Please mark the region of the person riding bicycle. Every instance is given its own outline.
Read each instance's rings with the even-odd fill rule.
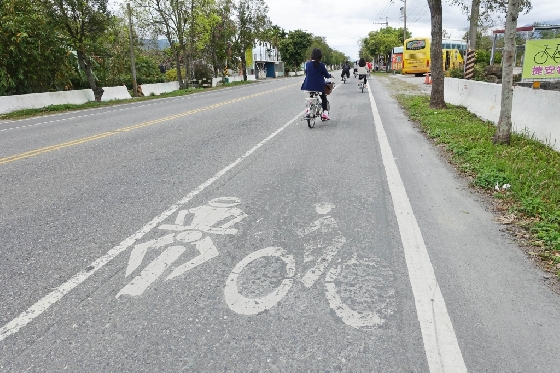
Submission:
[[[312,50],[311,61],[308,61],[305,66],[305,79],[301,87],[301,90],[313,92],[319,92],[322,102],[323,113],[321,119],[326,120],[330,120],[328,113],[328,102],[325,92],[325,79],[332,78],[332,76],[328,71],[324,63],[321,62],[322,57],[322,53],[320,49],[316,48]]]
[[[350,78],[350,69],[351,69],[350,65],[348,61],[346,61],[342,68],[342,71],[341,78],[344,79],[345,74],[348,79]]]
[[[368,74],[367,65],[365,59],[366,58],[361,57],[358,63],[358,75],[359,73],[358,79],[361,80],[363,79],[364,81],[363,83],[365,88],[367,84],[367,72]]]
[[[354,72],[353,70],[354,75],[358,74],[358,61],[357,61],[355,62],[354,63]]]

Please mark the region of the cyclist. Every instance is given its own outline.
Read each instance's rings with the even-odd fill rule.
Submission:
[[[354,67],[353,74],[354,72],[354,76],[355,78],[358,73],[358,61],[357,61],[355,62],[354,63]]]
[[[325,79],[332,78],[332,76],[321,61],[322,57],[322,53],[320,49],[316,48],[312,50],[311,61],[308,61],[305,66],[305,79],[301,87],[301,90],[313,92],[319,92],[322,102],[322,107],[323,111],[321,119],[326,120],[330,120],[328,113],[328,103],[326,95],[324,92],[325,88]]]
[[[364,81],[363,83],[365,88],[367,84],[367,72],[368,74],[367,65],[365,59],[366,58],[361,57],[358,63],[358,75],[359,73],[358,79],[361,80],[363,79]]]
[[[350,69],[351,69],[350,65],[348,61],[346,61],[342,68],[342,72],[341,77],[343,79],[345,75],[349,80],[350,76]]]

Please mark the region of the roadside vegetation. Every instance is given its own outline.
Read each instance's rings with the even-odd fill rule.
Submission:
[[[52,114],[96,108],[136,102],[149,100],[189,95],[206,91],[221,89],[230,87],[254,83],[257,81],[236,81],[238,82],[225,83],[219,86],[211,88],[195,88],[193,87],[161,94],[139,97],[133,97],[130,99],[105,101],[99,102],[93,101],[82,104],[74,104],[52,105],[46,107],[34,109],[27,109],[19,110],[4,114],[0,114],[0,120],[15,120]]]
[[[534,139],[528,134],[512,134],[510,145],[493,144],[492,139],[496,129],[494,124],[480,119],[465,108],[451,105],[446,109],[430,109],[430,97],[417,87],[396,79],[391,79],[390,85],[395,93],[395,97],[413,121],[417,123],[424,133],[447,154],[450,161],[462,174],[470,178],[472,186],[493,197],[496,210],[500,213],[498,221],[509,226],[512,234],[526,244],[528,254],[539,259],[546,270],[560,277],[560,153]]]

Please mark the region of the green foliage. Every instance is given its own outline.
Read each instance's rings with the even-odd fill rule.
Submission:
[[[177,69],[175,68],[170,68],[172,69],[168,69],[165,73],[165,80],[168,82],[177,80]],[[183,67],[181,70],[182,76],[184,76],[186,75],[186,71]]]
[[[305,54],[306,56],[310,56],[313,49],[317,48],[321,50],[323,55],[322,62],[328,65],[339,65],[343,63],[347,60],[349,60],[349,58],[341,52],[333,49],[327,44],[326,38],[318,36],[313,36],[313,40],[311,44],[308,48]]]
[[[362,39],[361,44],[363,52],[369,54],[370,56],[381,55],[386,55],[390,53],[394,47],[402,46],[404,43],[404,30],[401,28],[397,29],[392,27],[386,27],[376,31],[371,31],[366,38]],[[410,38],[411,33],[407,31],[407,38]]]
[[[236,12],[234,17],[235,29],[235,35],[232,47],[240,58],[244,66],[245,63],[245,54],[248,49],[253,47],[258,37],[263,34],[270,22],[268,15],[268,5],[262,0],[238,0],[234,8]]]
[[[67,57],[68,53],[65,47],[66,41],[61,35],[59,25],[46,15],[43,7],[39,2],[26,0],[5,0],[0,3],[0,95],[8,95],[61,90],[70,84],[69,76],[72,71]]]
[[[311,34],[301,30],[289,31],[287,38],[282,40],[279,47],[286,67],[290,69],[296,69],[310,56],[307,56],[307,51],[313,42],[313,39]]]
[[[448,109],[429,109],[429,96],[398,96],[399,102],[405,107],[412,119],[418,122],[424,131],[438,143],[445,144],[458,168],[473,177],[473,185],[492,191],[496,185],[510,184],[511,188],[507,193],[507,198],[513,202],[512,212],[533,219],[528,222],[530,228],[537,238],[543,241],[545,245],[560,251],[560,153],[528,137],[512,133],[511,145],[493,145],[491,138],[495,131],[494,125],[488,122],[483,122],[464,108],[448,105]]]

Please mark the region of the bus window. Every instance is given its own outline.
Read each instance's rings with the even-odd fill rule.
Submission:
[[[425,40],[413,40],[408,42],[407,41],[406,48],[408,50],[420,50],[425,48],[426,47],[426,43]]]

